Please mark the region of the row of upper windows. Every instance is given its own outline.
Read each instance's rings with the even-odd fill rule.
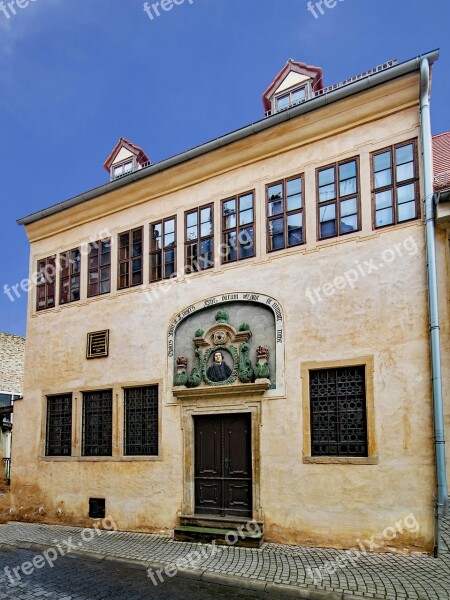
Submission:
[[[372,153],[373,226],[379,228],[416,219],[419,215],[419,196],[417,146],[416,141],[409,141]],[[317,169],[317,215],[318,239],[323,240],[359,231],[361,226],[359,157]],[[299,175],[266,185],[266,221],[267,251],[272,252],[305,244],[304,219],[304,175]],[[255,257],[255,192],[248,192],[221,202],[221,244],[219,249],[222,265]],[[56,306],[56,271],[60,271],[59,305],[80,300],[81,252],[79,248],[60,254],[58,264],[55,256],[38,261],[37,311]],[[214,205],[211,203],[185,212],[184,237],[185,274],[201,271],[214,267]],[[177,276],[177,217],[173,216],[150,224],[150,284]],[[144,284],[143,261],[144,227],[118,234],[118,291]],[[111,239],[94,242],[89,245],[87,296],[93,297],[111,292]]]

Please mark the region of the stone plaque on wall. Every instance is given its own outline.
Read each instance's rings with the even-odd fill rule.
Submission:
[[[87,358],[90,359],[96,358],[107,357],[109,352],[109,330],[102,330],[104,331],[93,332],[87,333]]]

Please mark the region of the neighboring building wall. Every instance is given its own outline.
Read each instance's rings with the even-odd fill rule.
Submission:
[[[21,394],[23,388],[24,366],[25,338],[5,333],[0,333],[0,392],[8,392],[14,394]]]
[[[118,233],[143,224],[147,230],[143,272],[148,273],[148,223],[175,214],[182,229],[185,209],[215,202],[215,245],[220,244],[220,200],[254,189],[257,195],[257,257],[161,285],[146,285],[35,314],[35,292],[30,293],[25,388],[25,400],[17,405],[18,427],[14,437],[15,475],[13,482],[14,519],[89,525],[87,510],[89,497],[106,497],[106,510],[121,529],[137,531],[168,531],[176,525],[188,492],[183,484],[183,401],[175,401],[172,392],[173,373],[168,371],[167,340],[169,324],[178,311],[211,296],[246,291],[276,297],[285,318],[285,372],[278,375],[286,386],[286,394],[269,393],[260,400],[250,397],[229,400],[229,409],[260,410],[260,448],[254,459],[260,467],[259,503],[254,512],[265,520],[266,537],[269,541],[353,548],[357,539],[380,537],[385,529],[411,513],[420,522],[420,532],[405,532],[391,545],[431,551],[433,544],[433,500],[435,485],[425,246],[423,219],[376,231],[372,227],[371,175],[370,153],[401,141],[419,138],[418,76],[359,99],[292,121],[267,135],[267,144],[284,142],[285,149],[241,167],[241,153],[255,152],[260,138],[246,140],[234,157],[230,147],[220,151],[224,167],[214,178],[199,177],[188,187],[142,203],[154,189],[151,179],[119,190],[122,200],[136,193],[136,205],[88,223],[88,213],[98,204],[109,209],[112,201],[106,197],[51,219],[61,230],[31,244],[31,273],[38,259],[71,248],[108,229],[116,240]],[[375,366],[367,386],[372,387],[375,407],[370,426],[374,433],[370,460],[315,461],[303,456],[302,449],[308,425],[304,418],[306,398],[301,383],[303,365],[367,360]],[[123,386],[160,384],[161,433],[159,458],[135,460],[119,457],[123,434],[119,420],[114,425],[112,458],[81,458],[80,412],[83,391],[113,387],[115,414],[120,414]],[[344,237],[316,242],[317,205],[315,189],[316,168],[356,156],[360,156],[362,231]],[[305,173],[306,246],[268,254],[266,248],[265,185],[301,173]],[[78,456],[54,459],[45,457],[45,396],[73,391],[74,403],[73,449]],[[379,267],[353,284],[313,302],[306,295],[307,288],[321,288],[358,265],[375,264]],[[85,361],[86,332],[111,329],[110,356],[104,360]],[[338,119],[354,117],[359,113],[360,125],[344,127]],[[218,404],[203,398],[196,404],[214,412]],[[85,294],[87,258],[82,258],[82,298]],[[178,266],[184,265],[184,245],[179,237]],[[206,166],[212,159],[208,156],[201,159]],[[187,169],[197,169],[195,160]],[[79,218],[84,224],[72,225]]]

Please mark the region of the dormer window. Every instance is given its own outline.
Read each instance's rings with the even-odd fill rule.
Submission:
[[[303,86],[285,94],[280,96],[276,98],[276,106],[278,111],[284,110],[289,108],[305,100],[307,96],[307,86]]]
[[[113,166],[112,171],[112,178],[114,179],[125,176],[133,171],[133,159],[122,164]]]
[[[121,138],[104,164],[104,167],[109,173],[111,181],[121,178],[135,171],[142,169],[151,165],[152,163],[142,148],[123,138]]]

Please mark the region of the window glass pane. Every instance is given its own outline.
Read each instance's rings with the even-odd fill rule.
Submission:
[[[158,455],[158,386],[134,388],[125,389],[124,394],[124,416],[125,420],[124,453],[127,456],[131,456]]]
[[[241,259],[254,256],[254,231],[253,227],[249,227],[240,231],[239,235],[240,253],[240,257]]]
[[[161,239],[162,227],[162,223],[156,223],[151,226],[151,240],[150,238],[151,251],[155,251],[161,248]]]
[[[95,252],[91,251],[89,254],[88,263],[88,268],[91,269],[97,268],[99,263],[97,250],[93,251]]]
[[[375,173],[374,181],[375,187],[376,189],[388,186],[392,184],[392,173],[390,168],[386,170]]]
[[[277,184],[279,185],[272,186],[268,188],[268,197],[270,201],[275,200],[282,199],[283,193],[283,189],[282,184]]]
[[[237,260],[237,235],[235,231],[225,234],[224,239],[224,243],[226,247],[225,251],[224,262],[229,262]]]
[[[381,209],[392,206],[392,190],[386,190],[388,191],[381,192],[376,194],[376,210]]]
[[[289,106],[289,95],[282,97],[277,99],[277,103],[278,109],[283,109]]]
[[[413,162],[413,146],[414,145],[410,144],[396,149],[396,164],[399,165],[410,162]]]
[[[105,253],[102,253],[101,256],[101,266],[109,265],[111,261],[110,250],[108,249],[109,250]]]
[[[320,171],[319,174],[319,187],[327,186],[331,184],[334,184],[335,178],[335,171],[334,167]]]
[[[398,205],[398,221],[400,222],[416,218],[416,205],[415,201],[408,203]]]
[[[273,250],[280,249],[284,248],[284,225],[282,217],[281,219],[276,219],[269,222],[269,250]]]
[[[240,211],[244,211],[253,208],[253,194],[248,194],[244,196],[241,196],[239,201]]]
[[[202,224],[207,223],[211,223],[212,221],[212,211],[211,207],[206,207],[208,208],[203,208],[201,211],[201,222]]]
[[[357,193],[357,182],[356,178],[352,178],[354,179],[349,179],[341,181],[340,184],[340,196],[346,196]]]
[[[98,271],[95,271],[88,274],[88,284],[91,285],[98,282],[99,278],[99,274]]]
[[[172,248],[171,250],[166,250],[164,253],[164,257],[165,263],[174,263],[175,259],[175,252]]]
[[[166,221],[165,222],[164,226],[165,230],[165,233],[174,233],[175,231],[175,219],[170,219]]]
[[[399,182],[409,180],[414,178],[414,163],[407,163],[397,167],[397,181]]]
[[[189,228],[197,225],[198,217],[196,210],[195,212],[189,213],[187,214],[186,221],[187,227]]]
[[[376,226],[379,227],[386,225],[392,224],[393,222],[393,209],[391,208],[384,208],[386,209],[378,210],[376,212]]]
[[[291,180],[287,182],[287,195],[290,196],[301,194],[302,190],[302,182],[301,177],[297,179]]]
[[[331,204],[320,208],[320,226],[321,238],[329,237],[337,235],[336,220],[336,208],[335,204]]]
[[[356,161],[350,161],[350,162],[343,164],[339,166],[339,177],[341,181],[346,179],[350,179],[356,177]]]
[[[132,270],[134,274],[142,269],[142,259],[140,258],[136,259],[135,258],[132,262]]]
[[[186,237],[187,241],[189,241],[196,240],[198,237],[198,227],[196,226],[191,227],[187,228]]]
[[[242,211],[240,214],[240,220],[239,225],[241,226],[246,225],[252,223],[254,219],[253,214],[253,209],[249,209],[249,210]]]
[[[109,281],[111,272],[109,267],[107,268],[103,268],[101,271],[101,275],[100,277],[101,281]]]
[[[102,281],[100,284],[100,292],[101,294],[105,294],[110,292],[110,282],[109,280],[107,281]]]
[[[234,199],[223,203],[223,228],[228,229],[236,227],[236,200]]]
[[[336,185],[333,184],[319,188],[319,201],[322,202],[335,199],[336,197],[335,186]]]
[[[209,221],[206,222],[201,224],[201,237],[206,237],[211,235],[212,233],[212,223]]]
[[[292,196],[288,198],[287,203],[287,211],[290,212],[294,210],[300,210],[302,207],[302,195],[298,195],[296,196]]]
[[[175,234],[173,233],[168,233],[170,234],[166,234],[165,237],[164,244],[165,248],[170,247],[175,245]]]
[[[377,172],[389,169],[391,168],[391,155],[390,151],[388,151],[381,154],[376,155],[374,158],[374,171]]]
[[[355,198],[347,200],[341,202],[341,217],[352,215],[357,213],[357,200],[358,199]]]
[[[352,232],[357,231],[358,226],[357,219],[357,215],[351,215],[353,216],[349,216],[343,217],[341,219],[341,234],[343,234]]]
[[[415,184],[412,184],[408,185],[399,187],[397,191],[398,197],[398,203],[401,204],[414,200],[415,200]]]
[[[298,245],[302,243],[302,218],[303,216],[301,212],[296,214],[287,216],[288,238],[288,246],[293,246]]]
[[[305,97],[306,92],[304,86],[302,89],[296,90],[292,92],[292,101],[294,102],[298,102],[304,99]]]
[[[175,271],[175,263],[173,262],[167,262],[165,263],[164,272],[164,278],[167,279],[174,275]]]

